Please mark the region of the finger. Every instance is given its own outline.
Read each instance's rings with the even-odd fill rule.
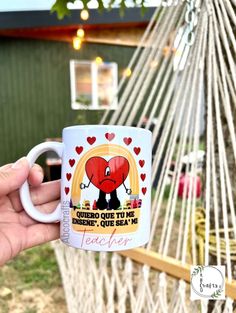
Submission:
[[[49,203],[42,204],[38,206],[35,207],[40,211],[40,212],[48,214],[53,212],[56,209],[57,205],[61,202],[58,200],[54,200],[56,201],[52,201]]]
[[[9,224],[13,224],[25,226],[31,225],[39,222],[34,221],[25,211],[23,211],[19,213],[15,212],[6,211],[1,214],[1,226],[2,224],[2,223]]]
[[[31,186],[36,186],[40,185],[43,181],[44,175],[43,169],[38,164],[34,164],[32,168],[30,170],[29,174],[28,181]]]
[[[11,167],[12,167],[13,164],[11,163],[9,164],[7,164],[0,167],[0,171],[3,170],[5,170]]]
[[[18,215],[18,222],[22,225],[27,227],[31,225],[38,224],[38,221],[35,220],[28,215],[26,211],[25,212],[24,210],[19,213],[15,213]],[[37,205],[37,209],[41,212],[46,213],[52,213],[56,208],[59,202],[60,201],[52,201],[52,202],[38,206]]]
[[[20,213],[16,212],[6,211],[2,213],[1,214],[1,223],[13,223],[20,224],[27,227],[34,224],[38,224],[38,221],[35,220],[29,216],[27,212],[23,210]],[[36,207],[39,211],[45,213],[49,213],[53,212],[56,208],[59,202],[60,201],[52,201],[52,202],[45,204]]]
[[[31,198],[34,205],[40,205],[45,203],[45,204],[54,200],[56,200],[60,198],[60,181],[58,180],[59,181],[55,181],[44,183],[37,187],[30,187]],[[11,201],[13,207],[16,212],[19,212],[23,210],[23,207],[20,200],[19,193],[20,192],[16,191],[8,195]]]
[[[9,167],[4,167],[0,169],[0,197],[6,195],[15,190],[19,189],[19,188],[24,182],[27,178],[29,173],[29,165],[27,159],[24,157]]]
[[[37,187],[32,187],[31,190],[31,198],[34,204],[36,205],[40,205],[51,201],[56,200],[60,198],[60,180],[55,181],[49,182],[44,183]]]
[[[37,223],[39,224],[32,225],[27,228],[27,238],[24,249],[27,249],[32,247],[38,245],[54,240],[59,238],[60,232],[60,224],[58,223],[49,224]]]

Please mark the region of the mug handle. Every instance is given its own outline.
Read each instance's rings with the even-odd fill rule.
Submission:
[[[29,185],[27,179],[22,186],[20,188],[20,198],[23,206],[28,215],[39,222],[48,223],[59,221],[61,218],[61,204],[59,203],[55,210],[51,213],[43,213],[38,210],[33,204],[30,196]],[[62,157],[63,151],[63,143],[53,142],[46,142],[40,144],[36,146],[30,151],[26,157],[29,163],[30,167],[32,167],[38,157],[43,153],[51,150],[57,153],[60,158]]]

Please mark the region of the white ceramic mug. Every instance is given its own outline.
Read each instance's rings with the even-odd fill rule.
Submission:
[[[144,245],[148,242],[150,230],[151,182],[151,131],[140,128],[121,126],[85,125],[87,126],[72,126],[63,129],[62,143],[54,142],[45,142],[34,147],[26,157],[32,167],[35,161],[42,153],[51,150],[55,151],[62,160],[61,185],[61,202],[53,212],[49,214],[39,212],[31,201],[28,182],[24,183],[20,190],[20,195],[23,206],[28,214],[35,220],[46,223],[60,221],[60,238],[64,243],[77,248],[98,251],[109,251],[124,250]]]

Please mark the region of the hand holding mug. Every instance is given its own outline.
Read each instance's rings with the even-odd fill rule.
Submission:
[[[32,219],[24,210],[21,203],[19,195],[19,188],[27,178],[31,187],[31,195],[34,203],[38,209],[45,212],[53,210],[57,201],[59,200],[60,192],[60,186],[59,181],[56,181],[42,184],[43,176],[43,171],[38,165],[34,165],[30,170],[28,160],[24,157],[13,164],[8,164],[4,166],[0,167],[0,266],[14,257],[23,250],[58,238],[59,236],[59,223],[54,223],[42,224]]]
[[[33,219],[45,223],[60,221],[60,238],[64,243],[77,248],[99,251],[112,251],[129,249],[143,245],[148,242],[150,229],[151,181],[151,132],[140,128],[120,126],[112,126],[89,125],[85,126],[72,126],[64,129],[62,143],[52,142],[45,142],[33,148],[28,154],[27,159],[32,167],[39,155],[46,151],[51,150],[55,151],[62,160],[61,193],[61,202],[52,213],[46,214],[38,211],[32,203],[27,180],[21,188],[21,201],[26,211]]]

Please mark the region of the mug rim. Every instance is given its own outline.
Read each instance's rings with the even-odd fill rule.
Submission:
[[[117,129],[117,130],[121,128],[123,129],[132,130],[140,131],[150,133],[152,136],[152,132],[149,130],[144,128],[132,126],[120,125],[101,125],[93,124],[90,124],[86,125],[78,125],[68,126],[64,128],[63,127],[63,132],[66,131],[74,130],[79,129],[86,129],[91,128],[89,129],[96,128],[100,128],[113,129]]]

